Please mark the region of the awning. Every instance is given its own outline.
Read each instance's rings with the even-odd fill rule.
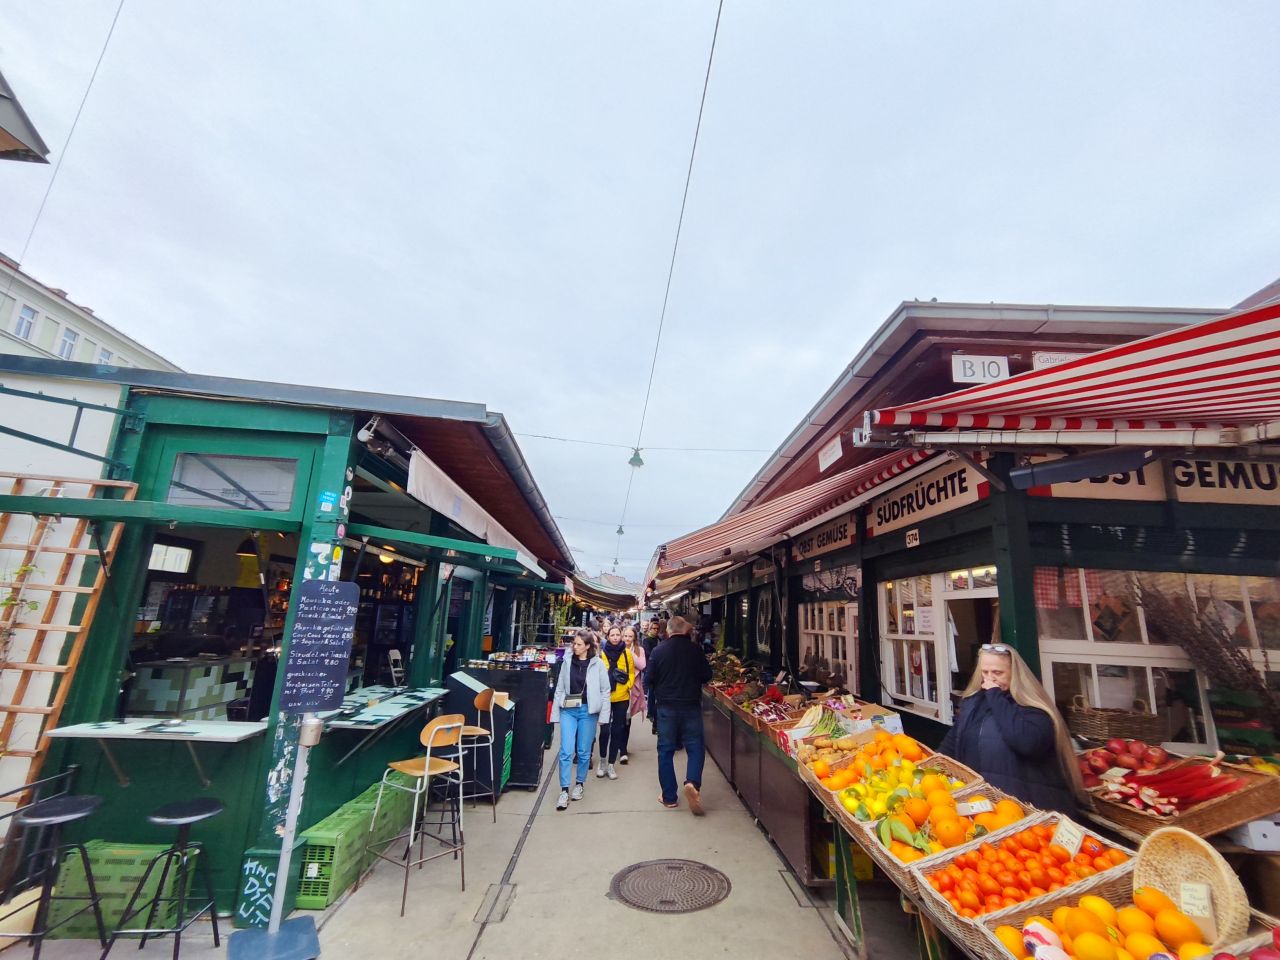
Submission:
[[[354,539],[368,537],[375,546],[389,542],[410,547],[422,556],[476,569],[513,574],[519,576],[532,575],[543,581],[547,574],[530,558],[515,549],[360,523],[351,523],[347,525],[348,537]]]
[[[1204,322],[1103,350],[1071,362],[920,401],[868,413],[867,430],[913,431],[916,443],[943,443],[950,436],[1005,443],[1015,439],[1012,431],[1031,431],[1041,443],[1051,436],[1062,442],[1109,444],[1125,443],[1224,446],[1258,442],[1279,434],[1276,421],[1280,416],[1280,303]]]
[[[26,114],[4,77],[0,73],[0,158],[12,160],[46,163],[49,150]]]
[[[659,574],[685,567],[699,567],[713,561],[757,552],[781,540],[786,530],[852,499],[903,472],[931,455],[925,451],[912,450],[907,452],[895,452],[832,476],[667,543],[659,568]]]
[[[441,514],[469,532],[481,538],[491,545],[513,550],[519,562],[545,580],[547,574],[532,558],[529,551],[438,466],[419,450],[413,450],[410,457],[408,475],[408,493],[431,509]]]
[[[709,577],[722,572],[734,565],[733,561],[726,560],[715,562],[698,567],[691,570],[681,569],[674,573],[656,577],[652,583],[653,594],[662,595],[674,591],[695,580]]]
[[[637,590],[620,590],[602,581],[576,574],[572,576],[573,594],[576,599],[603,609],[618,611],[630,609],[638,603]]]

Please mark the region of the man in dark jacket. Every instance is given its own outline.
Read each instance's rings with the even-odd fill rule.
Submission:
[[[655,648],[647,664],[647,682],[651,704],[656,702],[659,779],[662,791],[660,801],[667,809],[678,806],[674,756],[677,746],[682,744],[686,752],[687,764],[683,789],[691,811],[696,817],[703,814],[700,790],[705,757],[704,737],[701,710],[701,689],[712,677],[711,665],[691,638],[692,627],[683,617],[675,616],[668,623],[668,637]]]

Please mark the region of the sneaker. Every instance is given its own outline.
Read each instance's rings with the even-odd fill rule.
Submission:
[[[570,800],[570,795],[568,790],[561,790],[556,805],[556,810],[562,811],[568,808]]]
[[[618,775],[613,764],[608,764],[606,771],[607,777],[611,780],[618,780]]]
[[[627,765],[629,761],[628,755],[624,753],[625,754],[620,755],[618,762],[623,765]]]
[[[691,782],[684,783],[684,791],[691,813],[696,816],[703,816],[705,812],[702,803],[699,789]]]
[[[598,762],[596,770],[596,778],[603,778],[605,775],[605,764],[603,760]]]
[[[569,797],[573,801],[578,801],[583,798],[584,788],[583,783],[579,782],[574,787]]]

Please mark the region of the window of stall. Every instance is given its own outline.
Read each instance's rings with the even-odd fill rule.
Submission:
[[[1046,685],[1070,723],[1071,706],[1138,710],[1164,717],[1166,741],[1187,749],[1217,748],[1219,740],[1210,708],[1207,684],[1186,653],[1149,622],[1141,601],[1144,591],[1156,591],[1186,610],[1217,622],[1234,644],[1244,649],[1260,673],[1267,671],[1268,651],[1280,649],[1280,580],[1269,577],[1082,569],[1071,567],[1036,567],[1035,597]]]
[[[858,634],[861,568],[856,562],[808,572],[800,580],[801,602],[797,606],[800,670],[804,679],[845,688],[854,692],[859,689],[858,664]]]

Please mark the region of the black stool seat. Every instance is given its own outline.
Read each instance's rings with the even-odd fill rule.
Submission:
[[[213,798],[195,798],[195,799],[173,802],[158,808],[148,815],[147,820],[154,824],[164,826],[183,826],[193,824],[213,817],[221,813],[225,808],[222,802]]]
[[[90,795],[64,795],[30,805],[21,809],[14,817],[16,823],[22,826],[50,826],[64,824],[85,818],[92,814],[102,803],[102,797]]]

